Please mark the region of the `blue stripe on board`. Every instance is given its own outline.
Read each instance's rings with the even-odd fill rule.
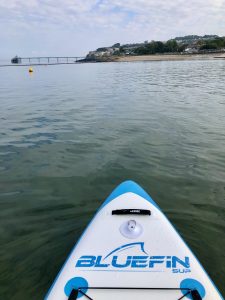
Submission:
[[[147,194],[143,188],[142,188],[137,184],[133,181],[129,180],[122,183],[117,187],[112,192],[102,205],[99,210],[101,210],[103,207],[116,198],[126,193],[132,193],[136,194],[150,202],[152,204],[160,210],[159,206],[155,203],[153,199]]]

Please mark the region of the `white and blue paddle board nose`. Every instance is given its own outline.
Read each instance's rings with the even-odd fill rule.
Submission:
[[[133,300],[138,298],[142,299],[167,300],[190,299],[197,300],[201,299],[208,300],[216,300],[223,299],[213,283],[201,265],[191,251],[151,197],[138,185],[131,181],[126,181],[118,186],[104,202],[72,251],[45,298],[47,300],[60,300],[91,299],[96,300],[111,299],[126,299]]]

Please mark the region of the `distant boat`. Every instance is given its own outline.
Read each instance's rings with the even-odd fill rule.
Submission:
[[[20,64],[22,61],[20,57],[16,56],[15,57],[11,59],[11,63],[16,64]]]

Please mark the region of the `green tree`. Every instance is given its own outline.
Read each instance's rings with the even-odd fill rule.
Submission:
[[[108,50],[107,49],[106,47],[102,47],[100,49],[99,47],[96,51],[98,52],[102,52],[103,50],[103,52]]]
[[[111,47],[116,48],[120,48],[120,43],[116,43]]]
[[[214,50],[218,49],[218,45],[215,43],[211,43],[213,42],[209,43],[205,43],[207,44],[201,46],[200,49],[201,50]]]
[[[167,52],[177,52],[178,50],[178,45],[176,41],[177,40],[168,40],[165,45],[166,51]]]
[[[136,54],[140,55],[144,55],[149,54],[147,47],[142,46],[137,48],[136,48],[134,52]]]
[[[186,48],[188,45],[189,44],[181,44],[183,45],[178,45],[178,52],[183,52]]]

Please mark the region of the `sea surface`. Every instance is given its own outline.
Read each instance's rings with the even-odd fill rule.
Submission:
[[[28,67],[16,67],[0,68],[0,263],[0,299],[9,300],[41,300],[44,296],[73,246],[99,206],[113,189],[124,180],[131,179],[142,185],[163,210],[190,246],[224,296],[225,293],[225,61],[211,61],[109,63],[47,66],[34,67],[34,73],[28,74]]]

